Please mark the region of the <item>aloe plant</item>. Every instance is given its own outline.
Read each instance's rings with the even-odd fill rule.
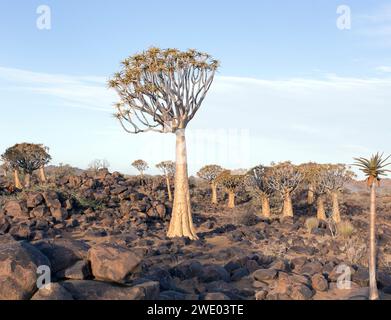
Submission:
[[[384,158],[383,154],[377,153],[367,159],[362,157],[353,159],[357,162],[353,163],[366,175],[367,186],[371,188],[370,201],[370,215],[369,238],[369,278],[370,282],[369,295],[369,299],[374,300],[379,299],[379,295],[376,280],[376,233],[375,229],[376,223],[376,187],[380,185],[381,176],[386,176],[387,172],[391,172],[390,170],[386,169],[391,163],[387,162],[391,156]]]

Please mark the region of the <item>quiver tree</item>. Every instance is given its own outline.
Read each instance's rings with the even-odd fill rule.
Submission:
[[[303,175],[303,182],[306,186],[307,188],[307,205],[312,206],[314,202],[315,198],[315,190],[317,182],[318,175],[319,169],[319,164],[311,162],[307,163],[305,163],[300,165],[299,167]]]
[[[146,161],[139,159],[140,160],[135,160],[132,164],[132,166],[138,170],[140,174],[140,179],[141,183],[144,183],[144,174],[145,172],[149,167]]]
[[[174,199],[172,215],[167,235],[169,237],[187,237],[191,239],[197,239],[192,219],[188,178],[185,130],[188,124],[193,118],[200,107],[213,81],[215,73],[218,67],[218,61],[212,59],[210,55],[193,50],[182,52],[176,49],[166,49],[152,48],[142,53],[132,56],[124,60],[122,64],[122,70],[116,74],[109,82],[109,86],[115,89],[120,98],[120,102],[115,106],[117,111],[115,115],[125,130],[130,133],[137,133],[150,131],[176,134],[176,166]]]
[[[327,170],[328,165],[324,165],[318,164],[317,166],[312,168],[311,170],[313,170],[311,179],[313,187],[314,194],[316,198],[317,217],[319,221],[320,220],[327,221],[327,218],[325,210],[325,199],[327,192],[327,190],[325,186],[322,182],[322,178],[324,170]]]
[[[45,165],[51,161],[51,157],[48,153],[48,148],[40,144],[21,143],[23,144],[17,144],[12,147],[8,148],[2,156],[2,159],[8,162],[14,170],[15,184],[16,188],[22,188],[21,184],[19,180],[19,170],[22,170],[25,176],[25,187],[30,187],[30,182],[32,173],[37,170],[42,170]]]
[[[164,174],[166,181],[167,189],[169,200],[170,201],[172,201],[172,195],[170,183],[171,178],[175,175],[175,163],[172,161],[163,161],[156,165],[157,168]]]
[[[354,175],[345,165],[341,164],[337,164],[335,165],[331,164],[326,166],[322,171],[319,183],[320,183],[320,187],[325,189],[331,195],[332,203],[332,218],[335,223],[341,222],[340,210],[339,205],[339,193],[343,190],[346,183],[351,180]]]
[[[244,186],[244,175],[232,175],[230,170],[224,170],[216,179],[216,183],[223,186],[226,190],[228,194],[228,208],[234,208],[235,206],[235,200],[236,192],[237,192],[239,188]]]
[[[256,198],[260,200],[262,208],[262,216],[266,218],[271,218],[270,204],[270,200],[271,191],[268,184],[268,180],[270,172],[270,168],[262,165],[258,165],[249,171],[246,176],[245,183],[247,188]]]
[[[224,170],[223,168],[217,165],[208,165],[203,167],[198,171],[197,175],[202,179],[206,180],[210,185],[212,193],[211,202],[212,204],[216,204],[218,203],[217,198],[217,186],[216,179]]]
[[[110,163],[105,159],[96,159],[89,163],[88,170],[90,171],[94,174],[96,174],[101,170],[107,169],[110,167]]]
[[[267,183],[268,187],[276,193],[283,198],[283,204],[282,213],[283,217],[293,217],[292,195],[295,191],[301,182],[303,178],[302,174],[297,166],[288,161],[271,166],[270,171],[269,178],[267,179]]]
[[[369,296],[370,300],[375,300],[379,299],[376,278],[376,187],[380,186],[380,182],[381,178],[391,171],[386,169],[391,163],[387,163],[390,157],[383,158],[383,154],[376,153],[370,159],[360,158],[355,158],[356,162],[355,165],[365,174],[367,185],[371,188],[370,199],[370,212],[369,235]]]

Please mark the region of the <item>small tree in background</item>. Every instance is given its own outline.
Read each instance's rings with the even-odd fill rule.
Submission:
[[[271,218],[270,204],[270,200],[271,191],[268,185],[268,179],[270,172],[270,168],[262,165],[258,165],[249,171],[247,174],[245,182],[247,187],[251,193],[255,195],[255,197],[260,199],[262,208],[262,216],[266,218]]]
[[[22,186],[19,180],[18,170],[22,170],[25,175],[25,187],[28,188],[30,187],[30,182],[32,173],[37,170],[43,170],[43,167],[49,163],[52,157],[48,153],[48,148],[44,147],[43,145],[39,144],[21,143],[23,144],[17,144],[12,147],[8,148],[2,156],[2,159],[8,162],[14,170],[15,182],[15,186],[20,189]]]
[[[391,163],[387,163],[387,162],[391,156],[383,158],[383,154],[376,153],[378,154],[372,155],[370,159],[362,158],[355,158],[356,162],[355,164],[366,176],[367,185],[371,188],[370,201],[370,212],[369,235],[369,276],[370,286],[369,297],[371,300],[375,300],[379,299],[379,295],[377,287],[376,274],[376,187],[380,185],[381,176],[386,176],[387,172],[391,172],[385,168],[391,165]]]
[[[327,218],[325,210],[325,199],[327,192],[327,190],[325,186],[322,182],[323,170],[327,170],[327,166],[323,165],[318,165],[316,171],[312,177],[312,181],[314,188],[314,193],[316,197],[317,211],[317,218],[318,220],[327,221]]]
[[[192,49],[182,52],[176,49],[166,49],[153,48],[125,59],[122,64],[123,68],[109,82],[109,86],[117,91],[121,101],[116,105],[117,112],[115,116],[120,122],[125,131],[136,134],[142,132],[152,131],[163,133],[174,133],[176,137],[176,160],[175,191],[172,216],[167,234],[168,237],[187,237],[191,239],[198,239],[193,223],[191,211],[185,131],[188,124],[193,118],[201,106],[211,86],[216,71],[219,65],[218,61],[213,59],[209,54],[200,52]]]
[[[105,159],[96,159],[89,163],[88,170],[94,173],[95,174],[100,170],[104,169],[108,169],[110,167],[110,163]]]
[[[269,188],[278,194],[283,198],[283,206],[282,213],[283,217],[293,217],[292,195],[303,180],[303,176],[298,167],[287,161],[271,166],[270,170],[270,174],[267,183]]]
[[[170,183],[171,178],[175,175],[175,163],[172,161],[163,161],[156,165],[157,168],[162,171],[166,179],[167,190],[169,199],[169,201],[172,201],[172,195]]]
[[[319,169],[319,164],[312,162],[308,162],[310,163],[305,163],[300,165],[299,167],[303,175],[303,182],[307,187],[307,204],[311,206],[314,202],[315,198],[315,190],[317,182],[318,175]]]
[[[345,184],[353,178],[354,173],[347,168],[344,164],[330,164],[325,166],[325,170],[322,170],[320,181],[320,187],[325,189],[331,195],[332,201],[332,218],[335,223],[341,222],[341,219],[339,205],[339,196],[340,192],[344,189]]]
[[[232,175],[230,170],[224,170],[216,179],[216,183],[222,185],[226,190],[228,194],[228,208],[234,208],[235,206],[235,199],[237,190],[244,185],[244,180],[245,176],[243,175]]]
[[[224,170],[221,166],[215,165],[208,165],[203,167],[198,171],[197,175],[202,179],[206,180],[210,185],[212,193],[211,202],[212,204],[216,204],[218,203],[217,198],[217,186],[216,179]]]
[[[138,170],[140,174],[140,180],[143,185],[145,183],[144,176],[145,171],[149,168],[149,167],[146,161],[139,159],[140,160],[135,160],[132,164],[132,166]]]

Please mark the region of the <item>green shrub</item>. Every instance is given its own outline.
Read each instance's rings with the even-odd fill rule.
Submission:
[[[319,221],[316,217],[312,217],[307,219],[306,218],[305,225],[307,229],[308,233],[310,233],[315,229],[319,227]]]
[[[353,225],[348,221],[343,221],[337,224],[337,231],[338,235],[343,236],[341,237],[347,238],[351,236],[355,231],[355,229]]]

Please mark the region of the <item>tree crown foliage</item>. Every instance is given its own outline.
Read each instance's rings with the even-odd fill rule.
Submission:
[[[352,180],[355,175],[346,165],[342,164],[328,164],[324,166],[324,170],[321,170],[319,184],[320,182],[321,187],[328,191],[334,192],[335,191],[341,191],[344,187],[346,183]]]
[[[277,164],[273,164],[270,168],[270,173],[268,177],[267,182],[268,187],[275,192],[282,194],[295,191],[303,179],[303,175],[298,167],[294,165],[289,161],[285,161],[287,162],[282,162]]]
[[[17,144],[12,147],[8,148],[2,156],[3,161],[7,163],[14,169],[21,169],[26,173],[30,174],[34,171],[46,165],[50,162],[51,158],[48,152],[50,150],[42,144],[22,143],[21,144]]]
[[[217,165],[207,165],[203,167],[197,172],[198,177],[207,181],[210,183],[215,181],[216,179],[224,170],[221,166]]]
[[[233,192],[236,190],[240,187],[244,186],[244,182],[245,176],[243,175],[233,175],[230,170],[224,170],[218,175],[216,179],[216,183],[221,185],[226,189]]]
[[[390,159],[391,155],[384,158],[383,154],[377,153],[367,159],[362,157],[358,158],[354,158],[355,162],[354,165],[358,167],[365,175],[367,178],[367,182],[369,186],[376,180],[379,185],[382,176],[386,176],[388,172],[391,172],[390,170],[386,169],[391,163],[387,162]]]
[[[172,176],[175,174],[176,168],[175,162],[171,161],[162,161],[156,165],[156,169],[157,168],[162,171],[165,176]]]
[[[166,132],[175,132],[179,129],[184,129],[199,109],[211,85],[219,63],[208,54],[192,49],[181,51],[177,49],[162,49],[153,47],[141,53],[129,57],[122,62],[122,69],[109,80],[109,87],[115,89],[121,101],[115,105],[116,111],[115,116],[127,132],[136,133],[149,131]]]
[[[141,159],[137,160],[135,160],[132,164],[132,166],[136,168],[136,169],[142,173],[149,168],[149,167],[146,161],[145,161]]]

